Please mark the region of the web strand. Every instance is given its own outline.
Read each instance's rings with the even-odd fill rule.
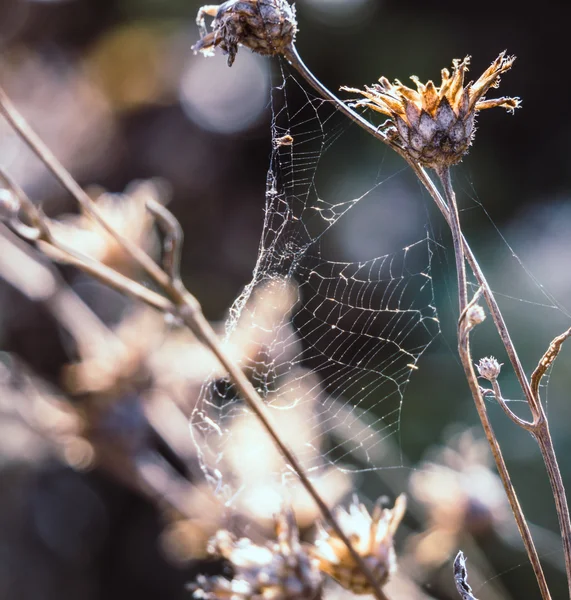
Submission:
[[[398,251],[357,261],[335,261],[328,259],[327,241],[350,211],[371,194],[383,196],[382,168],[376,167],[374,183],[357,197],[330,200],[320,191],[319,174],[325,160],[347,131],[347,124],[330,104],[311,95],[282,65],[282,83],[272,90],[272,154],[268,173],[263,229],[253,279],[234,303],[226,327],[228,343],[244,347],[243,339],[250,339],[250,349],[242,359],[245,368],[273,415],[280,431],[311,474],[379,469],[396,466],[370,463],[370,450],[399,430],[404,393],[419,359],[440,330],[434,306],[431,272],[432,244],[425,232]],[[247,410],[227,381],[211,381],[204,385],[202,398],[191,422],[200,435],[200,455],[205,472],[211,477],[224,480],[230,453],[237,453],[238,429],[246,422],[252,431]],[[268,466],[277,480],[288,474],[287,466],[276,462]]]

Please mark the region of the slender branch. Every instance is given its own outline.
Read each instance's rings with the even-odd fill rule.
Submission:
[[[462,258],[457,257],[457,265],[461,266],[459,272],[461,278],[466,258],[476,277],[511,362],[532,410],[537,406],[531,391],[530,386],[492,291],[459,227],[457,211],[456,207],[456,224],[451,210],[424,169],[407,155],[401,148],[327,89],[311,72],[302,61],[294,44],[285,53],[285,57],[291,64],[319,94],[332,101],[340,111],[374,137],[387,144],[401,156],[411,167],[421,182],[433,198],[452,230],[455,226],[459,241],[454,248],[460,250]],[[485,402],[481,394],[470,356],[469,345],[469,333],[463,328],[459,328],[459,345],[462,349],[461,358],[483,427],[520,533],[539,585],[544,600],[551,598],[537,552],[522,510],[486,411]],[[460,282],[461,315],[465,314],[467,294],[464,283]]]
[[[450,224],[454,246],[458,284],[459,306],[460,314],[463,315],[467,309],[468,305],[468,294],[464,250],[458,209],[455,194],[452,186],[450,169],[447,167],[437,172],[444,189],[450,213]]]
[[[22,210],[34,227],[29,227],[13,220],[10,224],[16,233],[28,240],[35,242],[44,253],[54,260],[75,266],[110,287],[131,297],[138,299],[160,311],[172,313],[175,309],[174,304],[163,296],[127,277],[100,262],[89,257],[60,242],[51,235],[48,220],[45,216],[32,202],[22,188],[0,168],[0,181],[15,194],[21,204]]]
[[[177,271],[180,236],[175,233],[170,237],[172,245],[167,254],[171,256],[171,274],[166,273],[143,251],[129,240],[120,236],[106,220],[94,203],[35,133],[0,88],[0,111],[16,131],[61,183],[76,199],[86,212],[116,240],[162,288],[171,300],[177,313],[185,324],[213,353],[229,374],[248,406],[260,421],[307,491],[316,503],[324,518],[346,546],[354,562],[365,577],[379,600],[387,599],[372,571],[353,545],[306,474],[301,464],[293,452],[283,441],[272,423],[263,401],[240,367],[227,355],[212,327],[203,315],[199,302],[180,283],[180,276]],[[138,288],[143,286],[127,278],[119,279],[120,275],[96,261],[84,262],[59,244],[51,237],[43,216],[32,203],[28,202],[27,207],[33,214],[35,220],[40,220],[43,224],[40,236],[47,237],[47,244],[63,252],[64,259],[94,275],[113,286],[147,301]],[[161,225],[168,227],[170,219],[161,218]],[[170,312],[171,303],[165,298],[167,305],[163,310]],[[155,205],[155,213],[160,212],[163,217],[165,209],[158,211]]]
[[[491,315],[504,346],[513,369],[535,418],[537,403],[531,391],[530,385],[506,325],[505,321],[489,284],[466,239],[462,236],[465,257],[480,286]],[[447,222],[451,226],[451,217],[448,206],[433,182],[420,164],[405,158],[421,182],[432,197]]]
[[[121,247],[135,260],[150,277],[163,287],[168,285],[169,279],[166,274],[139,246],[117,233],[106,220],[97,206],[39,137],[16,108],[3,89],[0,86],[0,112],[22,139],[38,157],[61,184],[76,200],[89,216],[118,242]]]
[[[505,399],[503,398],[499,384],[496,379],[491,382],[493,389],[487,391],[491,391],[496,400],[506,414],[515,424],[531,433],[534,427],[534,423],[525,420],[521,418],[517,415],[509,408]]]
[[[146,204],[148,209],[157,221],[165,236],[163,244],[163,269],[169,276],[173,284],[182,290],[182,282],[180,278],[180,262],[182,247],[184,236],[181,225],[171,212],[153,198],[149,198]]]
[[[487,413],[486,404],[480,389],[472,360],[470,348],[470,332],[465,323],[461,321],[458,332],[458,350],[465,373],[483,428],[494,458],[510,504],[538,582],[542,596],[546,600],[551,598],[549,590],[534,543],[506,465],[498,442]],[[449,210],[450,224],[457,267],[457,274],[459,294],[459,305],[460,313],[464,315],[467,305],[467,285],[465,269],[464,241],[462,235],[455,195],[452,188],[449,170],[438,173],[442,181]]]

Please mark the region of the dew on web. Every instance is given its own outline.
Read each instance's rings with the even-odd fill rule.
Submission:
[[[293,75],[282,70],[283,82],[272,90],[272,152],[268,174],[263,226],[258,257],[251,281],[233,304],[226,326],[226,345],[239,355],[242,366],[264,401],[280,434],[291,447],[319,489],[335,489],[339,498],[349,489],[347,473],[398,466],[377,463],[375,447],[399,431],[401,410],[408,382],[415,373],[420,356],[441,331],[434,306],[431,272],[432,241],[423,227],[406,235],[406,243],[385,254],[346,259],[336,231],[362,201],[391,203],[391,193],[382,194],[396,169],[376,169],[372,180],[352,198],[343,186],[328,186],[320,171],[331,169],[335,162],[327,160],[333,148],[344,145],[350,125],[331,105],[309,94]],[[228,381],[215,380],[204,383],[202,397],[192,416],[192,427],[204,473],[235,502],[247,503],[256,497],[258,515],[263,497],[270,517],[282,492],[286,480],[290,497],[302,493],[274,445]],[[337,164],[352,182],[350,146],[347,157]],[[389,231],[392,223],[378,223],[378,237],[384,237],[383,226]]]

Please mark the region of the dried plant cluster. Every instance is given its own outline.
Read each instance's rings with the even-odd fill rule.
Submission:
[[[515,59],[502,52],[477,81],[464,85],[465,74],[468,70],[470,57],[453,60],[452,73],[447,69],[442,69],[442,84],[437,88],[432,81],[422,84],[417,77],[411,76],[417,89],[411,89],[397,80],[392,85],[386,77],[381,77],[378,83],[361,90],[347,87],[341,89],[362,95],[366,98],[352,104],[356,107],[366,107],[389,117],[389,121],[384,125],[386,133],[401,146],[404,151],[423,166],[436,169],[445,168],[460,162],[471,144],[475,133],[475,119],[479,111],[495,107],[502,107],[512,112],[521,105],[519,99],[505,97],[491,100],[483,98],[490,89],[498,87],[501,75],[511,68]]]
[[[544,600],[551,598],[536,548],[488,418],[485,396],[492,396],[515,424],[530,432],[539,444],[554,494],[563,540],[565,566],[571,590],[571,526],[566,498],[539,392],[541,380],[556,359],[571,329],[554,339],[529,380],[524,372],[493,294],[463,234],[450,173],[473,142],[477,112],[499,106],[513,112],[520,105],[517,98],[486,99],[487,92],[498,85],[500,76],[511,68],[514,58],[502,53],[476,82],[463,83],[470,59],[454,60],[451,73],[443,69],[441,86],[416,82],[416,90],[383,78],[365,89],[342,88],[365,98],[346,104],[324,87],[303,64],[294,45],[297,28],[294,9],[286,0],[231,0],[219,6],[205,5],[197,15],[202,37],[193,49],[209,56],[219,47],[233,64],[240,44],[264,56],[283,55],[310,85],[363,128],[398,152],[408,163],[437,204],[452,231],[458,276],[459,308],[458,351],[498,473],[491,471],[482,443],[466,432],[424,461],[397,493],[392,509],[376,504],[371,514],[356,496],[347,509],[340,507],[354,483],[348,475],[322,464],[320,474],[308,476],[305,462],[311,441],[311,463],[319,462],[321,449],[307,426],[325,390],[297,364],[282,378],[282,389],[310,399],[274,423],[251,381],[253,363],[285,348],[274,340],[276,325],[290,319],[297,296],[291,283],[277,279],[253,294],[245,317],[227,343],[219,341],[218,325],[208,323],[180,277],[181,227],[166,205],[163,186],[154,181],[136,182],[121,195],[86,193],[54,157],[0,89],[0,113],[81,206],[81,215],[56,219],[46,217],[7,173],[0,171],[0,276],[31,300],[42,303],[75,343],[76,355],[63,369],[57,390],[21,364],[19,386],[0,375],[1,396],[30,399],[30,410],[1,406],[25,433],[26,443],[45,447],[76,469],[98,468],[157,505],[164,517],[163,552],[178,563],[221,559],[227,568],[214,575],[200,574],[189,585],[189,595],[207,600],[313,600],[371,594],[378,598],[429,598],[422,589],[420,572],[437,572],[463,545],[483,534],[506,535],[512,510]],[[231,417],[225,455],[219,462],[218,478],[249,492],[230,500],[203,478],[187,422],[209,377],[230,378],[248,409]],[[485,302],[532,414],[529,422],[514,413],[503,398],[498,381],[503,365],[491,356],[473,364],[469,334],[486,319]],[[69,264],[135,300],[118,324],[109,327],[64,281],[54,263]],[[397,557],[394,540],[406,510],[405,486],[416,501],[415,518],[423,524],[422,531],[410,536]],[[474,600],[462,552],[458,554],[447,581],[450,588],[468,600]],[[282,484],[270,478],[283,460],[298,477],[284,499]],[[364,106],[389,118],[380,130],[353,110]],[[475,297],[468,298],[466,262],[480,285]],[[485,564],[474,559],[470,579],[484,580]],[[442,189],[441,193],[423,167],[434,169]],[[275,143],[291,146],[296,141],[288,134]],[[269,399],[277,405],[285,399],[277,392]],[[203,432],[190,428],[199,445]],[[206,420],[217,418],[202,407]],[[204,19],[214,18],[210,33]],[[293,326],[284,335],[295,340]],[[254,468],[250,457],[260,456]],[[492,387],[480,387],[479,378]]]

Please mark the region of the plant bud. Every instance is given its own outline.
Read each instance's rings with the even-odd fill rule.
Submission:
[[[479,373],[479,376],[489,381],[496,381],[500,373],[502,364],[501,364],[493,357],[485,357],[480,360],[476,367]]]
[[[467,326],[471,329],[485,320],[486,316],[484,309],[480,305],[476,304],[468,309],[466,313],[466,320]]]

